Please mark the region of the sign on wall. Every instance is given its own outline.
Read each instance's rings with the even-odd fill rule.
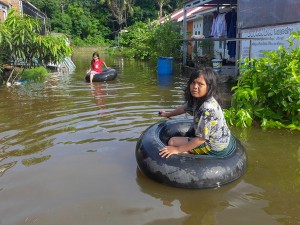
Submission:
[[[286,40],[290,36],[292,31],[296,31],[300,29],[300,23],[294,23],[296,24],[282,25],[270,26],[258,28],[245,29],[241,30],[241,38],[257,38],[261,40],[251,40],[251,50],[250,47],[250,40],[245,40],[241,41],[240,54],[241,58],[258,58],[262,57],[262,52],[269,51],[276,51],[280,45],[287,47],[290,45]]]

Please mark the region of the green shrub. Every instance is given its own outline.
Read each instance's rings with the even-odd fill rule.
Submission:
[[[37,67],[29,69],[24,69],[21,75],[21,79],[32,81],[43,81],[50,76],[46,68],[44,67]]]
[[[176,26],[170,21],[166,21],[166,22],[162,24],[156,23],[149,23],[137,22],[133,25],[126,28],[129,31],[126,33],[120,33],[118,45],[120,46],[120,52],[122,52],[124,56],[130,58],[134,57],[135,59],[144,60],[154,59],[157,60],[158,56],[166,56],[170,57],[179,58],[180,56],[180,51],[182,35]]]
[[[111,46],[113,43],[113,41],[109,40],[107,40],[100,35],[95,35],[97,36],[89,36],[83,39],[83,41],[80,37],[76,37],[72,39],[72,43],[76,46]]]
[[[238,78],[238,84],[231,89],[234,91],[231,102],[232,106],[228,110],[224,110],[227,121],[232,125],[244,127],[249,127],[256,123],[265,128],[284,128],[300,130],[300,45],[293,46],[300,40],[300,31],[297,32],[293,32],[291,37],[287,39],[290,44],[289,49],[279,45],[278,51],[264,52],[264,57],[257,59],[245,59],[240,68],[241,77]]]
[[[152,38],[150,43],[151,45],[151,49],[153,49],[156,54],[156,56],[161,56],[179,58],[181,53],[180,51],[182,44],[182,38],[183,38],[180,32],[181,28],[180,27],[169,20],[167,20],[162,24],[157,24],[154,26]]]

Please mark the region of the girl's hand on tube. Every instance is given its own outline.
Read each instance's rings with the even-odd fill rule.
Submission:
[[[161,117],[167,117],[168,119],[168,113],[164,111],[159,111],[158,115]]]

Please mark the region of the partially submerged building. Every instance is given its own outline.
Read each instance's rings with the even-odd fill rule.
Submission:
[[[8,12],[8,11],[10,7],[10,5],[9,5],[4,1],[0,1],[0,21],[4,21],[6,19]]]
[[[229,60],[233,62],[237,60],[248,57],[253,58],[262,56],[262,52],[276,50],[280,45],[287,46],[288,42],[286,40],[291,34],[292,31],[297,31],[300,27],[300,0],[274,0],[270,1],[252,0],[193,0],[184,2],[183,33],[184,37],[183,44],[183,64],[186,65],[189,51],[189,44],[191,41],[200,47],[202,42],[207,41],[214,41],[214,57]],[[236,23],[232,26],[236,28],[229,35],[221,32],[217,35],[213,35],[214,29],[212,24],[217,15],[223,15],[219,18],[227,16],[234,9],[236,13]],[[192,38],[190,35],[189,24],[192,23],[194,27],[198,24],[202,24],[203,29],[202,33],[205,37]],[[194,17],[186,14],[190,8],[196,7],[210,7],[214,10],[198,12]],[[230,57],[228,46],[235,50],[235,60]],[[221,22],[216,29],[220,29],[225,25]],[[237,73],[237,63],[235,62],[235,76]],[[194,34],[198,35],[198,31],[194,28]],[[202,18],[200,23],[198,17]]]
[[[8,14],[9,9],[14,9],[20,11],[21,14],[25,14],[31,16],[31,17],[39,19],[42,25],[41,35],[46,33],[46,15],[37,8],[32,4],[29,2],[25,0],[3,0],[1,1],[0,2],[0,21],[4,21],[6,18]]]
[[[250,2],[246,0],[238,0],[238,33],[240,38],[266,38],[270,40],[253,40],[252,43],[244,41],[240,42],[240,57],[261,57],[261,52],[268,51],[277,50],[278,46],[282,45],[284,46],[288,46],[286,39],[290,36],[292,31],[297,31],[300,27],[300,0],[275,0],[269,1],[251,0]]]
[[[41,23],[41,29],[40,34],[42,35],[46,35],[46,20],[47,18],[45,14],[32,4],[26,0],[1,0],[0,3],[0,21],[4,21],[7,17],[9,10],[12,9],[19,11],[22,15],[27,15],[33,18],[34,18],[38,19]],[[63,61],[63,62],[55,64],[49,63],[47,66],[51,68],[53,67],[59,71],[65,72],[69,72],[74,70],[76,67],[70,57],[66,57]],[[17,62],[12,62],[12,64],[22,65],[25,63],[21,60]],[[66,45],[70,44],[69,39],[67,42],[66,40]],[[59,35],[57,34],[51,34],[54,35]],[[67,35],[66,36],[69,38]]]

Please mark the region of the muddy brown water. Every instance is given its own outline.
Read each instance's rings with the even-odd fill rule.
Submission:
[[[157,117],[157,111],[171,109],[182,103],[182,89],[188,79],[177,70],[173,76],[158,77],[155,68],[146,63],[131,61],[120,58],[111,58],[104,54],[102,56],[108,65],[117,69],[119,74],[116,80],[110,82],[91,85],[84,81],[84,73],[91,58],[92,52],[81,51],[74,54],[74,61],[77,67],[71,74],[56,74],[44,84],[30,84],[12,87],[0,86],[0,107],[1,111],[0,124],[0,225],[38,224],[45,225],[63,224],[86,225],[106,224],[139,225],[162,224],[245,225],[262,224],[267,225],[290,224],[300,224],[300,132],[281,129],[263,130],[259,128],[244,130],[232,127],[232,132],[239,137],[245,147],[248,157],[248,168],[243,177],[236,181],[218,188],[201,190],[190,190],[168,187],[147,178],[138,170],[135,158],[135,145],[141,133],[152,124],[163,119]],[[228,93],[223,93],[223,98],[228,98]]]

